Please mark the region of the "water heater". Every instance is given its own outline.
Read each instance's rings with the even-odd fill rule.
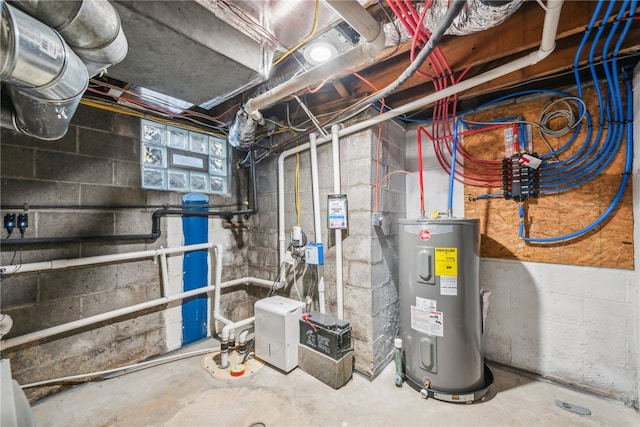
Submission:
[[[400,321],[400,334],[404,354],[404,380],[425,396],[453,402],[472,402],[484,398],[492,381],[491,373],[484,365],[481,341],[482,325],[481,300],[479,282],[480,239],[479,219],[458,219],[449,217],[434,219],[399,219]]]

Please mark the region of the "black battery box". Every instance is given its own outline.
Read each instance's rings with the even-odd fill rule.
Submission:
[[[328,356],[336,360],[340,359],[351,350],[351,327],[348,322],[320,312],[313,311],[304,315],[300,321],[300,343]]]

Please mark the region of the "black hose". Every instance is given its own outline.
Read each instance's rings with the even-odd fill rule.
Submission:
[[[453,0],[449,8],[438,25],[433,31],[430,38],[414,60],[403,72],[398,78],[382,90],[368,98],[358,103],[341,115],[341,122],[364,110],[374,103],[379,101],[392,93],[408,80],[424,63],[438,45],[445,33],[462,10],[466,4],[466,0]]]

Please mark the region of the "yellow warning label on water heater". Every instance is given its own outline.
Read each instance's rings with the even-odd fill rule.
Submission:
[[[438,276],[457,276],[457,264],[458,266],[457,248],[435,248],[435,274]]]

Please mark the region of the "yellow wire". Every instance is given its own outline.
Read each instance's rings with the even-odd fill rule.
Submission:
[[[301,46],[310,40],[315,34],[317,30],[318,25],[319,11],[319,0],[316,0],[315,5],[314,19],[312,29],[310,33],[282,56],[277,60],[273,64],[274,66],[279,64],[281,62]]]
[[[299,153],[296,153],[296,159],[295,182],[295,204],[297,219],[297,226],[300,226],[300,208],[301,210],[300,203],[299,185],[300,165],[300,158]]]
[[[84,105],[103,110],[120,114],[149,119],[155,122],[180,128],[210,135],[226,140],[227,136],[223,134],[211,132],[194,126],[185,125],[181,123],[177,123],[173,121],[155,116],[137,112],[121,107],[114,105],[110,105],[83,98],[80,103]]]

